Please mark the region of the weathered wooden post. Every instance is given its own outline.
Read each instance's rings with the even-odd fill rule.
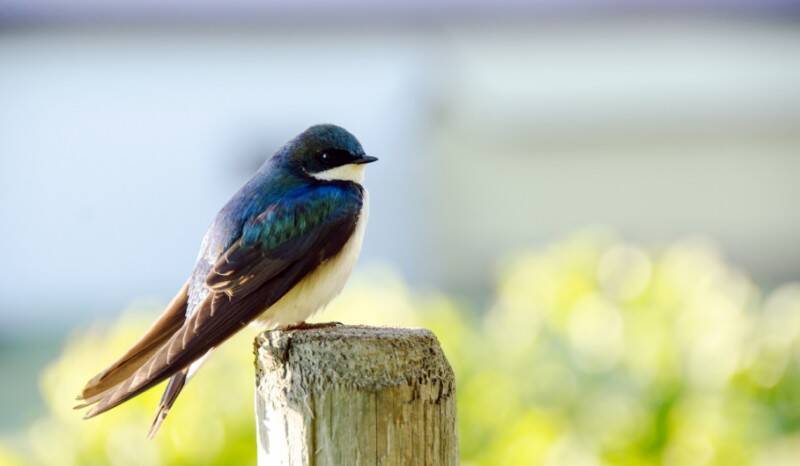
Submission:
[[[256,409],[259,466],[365,466],[370,465],[449,466],[459,464],[455,417],[455,383],[453,373],[434,335],[428,330],[343,326],[312,329],[264,332],[256,340],[256,368],[257,372]]]

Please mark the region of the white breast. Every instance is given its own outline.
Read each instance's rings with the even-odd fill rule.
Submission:
[[[258,317],[257,322],[269,328],[279,328],[303,322],[325,306],[340,293],[351,273],[360,253],[369,212],[369,200],[368,193],[364,189],[362,208],[356,226],[355,231],[339,253],[322,264],[297,284],[279,300],[267,309]]]

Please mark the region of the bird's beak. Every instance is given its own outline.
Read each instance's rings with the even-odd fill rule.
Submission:
[[[354,161],[354,163],[359,164],[365,164],[374,162],[378,160],[378,158],[376,157],[371,156],[367,155],[363,155]]]

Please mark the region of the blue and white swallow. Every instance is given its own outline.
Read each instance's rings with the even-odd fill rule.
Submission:
[[[216,216],[203,239],[193,272],[159,318],[138,342],[119,359],[88,382],[79,397],[80,407],[91,407],[85,417],[90,418],[117,406],[169,378],[150,432],[151,437],[161,424],[186,382],[210,352],[248,324],[256,320],[268,328],[298,326],[333,299],[343,288],[359,256],[368,216],[368,194],[363,185],[365,164],[378,160],[366,154],[357,139],[343,128],[332,125],[317,125],[306,130],[277,151],[229,201]]]

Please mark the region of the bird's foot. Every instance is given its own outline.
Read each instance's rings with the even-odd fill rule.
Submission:
[[[341,322],[335,322],[313,323],[308,323],[302,322],[297,324],[291,325],[283,329],[283,330],[287,331],[304,330],[327,328],[335,327],[343,325]]]

